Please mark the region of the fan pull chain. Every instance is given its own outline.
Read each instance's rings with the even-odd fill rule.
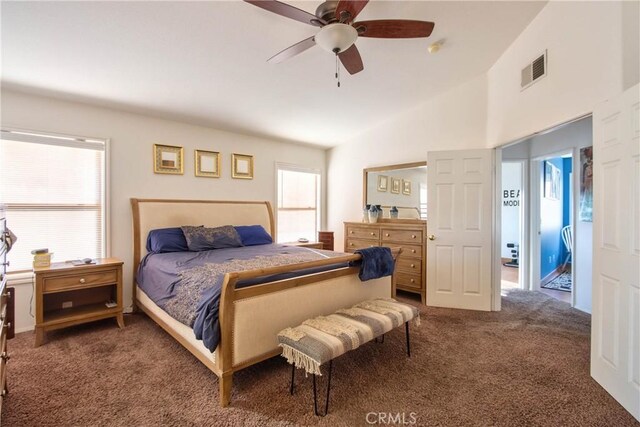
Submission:
[[[338,53],[336,53],[336,68],[335,77],[337,80],[337,87],[340,87],[340,68],[338,58]]]

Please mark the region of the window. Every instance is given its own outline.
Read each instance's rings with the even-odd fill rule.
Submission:
[[[0,202],[6,206],[7,225],[16,235],[18,239],[13,249],[8,255],[10,266],[8,271],[14,272],[32,269],[32,249],[48,248],[56,262],[87,257],[102,257],[106,254],[105,227],[105,184],[106,141],[49,135],[29,132],[2,130],[0,142]]]
[[[320,223],[320,210],[321,176],[319,171],[288,166],[277,165],[277,242],[292,242],[304,237],[310,241],[316,241]]]

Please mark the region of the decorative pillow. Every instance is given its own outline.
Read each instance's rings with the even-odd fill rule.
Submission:
[[[244,246],[248,246],[270,244],[274,242],[271,236],[261,225],[252,225],[250,226],[236,226],[234,227],[240,236]]]
[[[151,253],[184,252],[189,251],[188,246],[184,235],[182,229],[178,227],[168,228],[151,230],[148,235],[146,247],[147,251]]]
[[[185,237],[189,251],[201,251],[215,249],[235,247],[239,247],[243,246],[240,236],[232,225],[212,228],[203,227],[185,226],[181,227]]]

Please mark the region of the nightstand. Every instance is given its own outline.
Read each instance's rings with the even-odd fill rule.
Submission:
[[[308,248],[319,249],[323,249],[324,246],[322,242],[290,242],[286,243],[283,243],[283,245],[290,246],[304,247]]]
[[[36,330],[35,346],[39,347],[43,343],[44,332],[106,318],[115,317],[120,328],[124,327],[123,315],[122,286],[122,268],[123,262],[115,258],[97,259],[95,264],[74,266],[70,262],[53,263],[48,267],[34,269],[36,286],[35,292]],[[116,306],[110,307],[106,306],[107,302],[114,302]]]

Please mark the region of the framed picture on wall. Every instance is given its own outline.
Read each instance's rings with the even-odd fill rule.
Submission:
[[[588,147],[580,149],[580,197],[579,220],[585,222],[592,222],[593,204],[593,166],[592,147]]]
[[[381,192],[387,192],[388,188],[388,177],[383,175],[379,175],[378,177],[377,184],[377,190]]]
[[[400,179],[391,177],[390,179],[391,181],[391,187],[390,192],[396,194],[400,194],[401,186],[401,181]]]
[[[561,191],[560,189],[561,183],[561,173],[559,168],[558,168],[549,161],[545,161],[544,166],[544,197],[553,200],[559,200]]]
[[[403,179],[402,182],[402,193],[405,195],[411,195],[411,181]]]
[[[232,178],[237,179],[253,179],[254,169],[254,161],[252,155],[248,155],[233,153],[232,156]]]
[[[183,147],[157,144],[154,144],[153,148],[154,154],[154,173],[161,174],[183,174]]]
[[[220,153],[211,151],[199,150],[195,150],[195,157],[194,161],[195,169],[195,176],[200,177],[204,177],[219,178],[221,169],[220,160]]]

